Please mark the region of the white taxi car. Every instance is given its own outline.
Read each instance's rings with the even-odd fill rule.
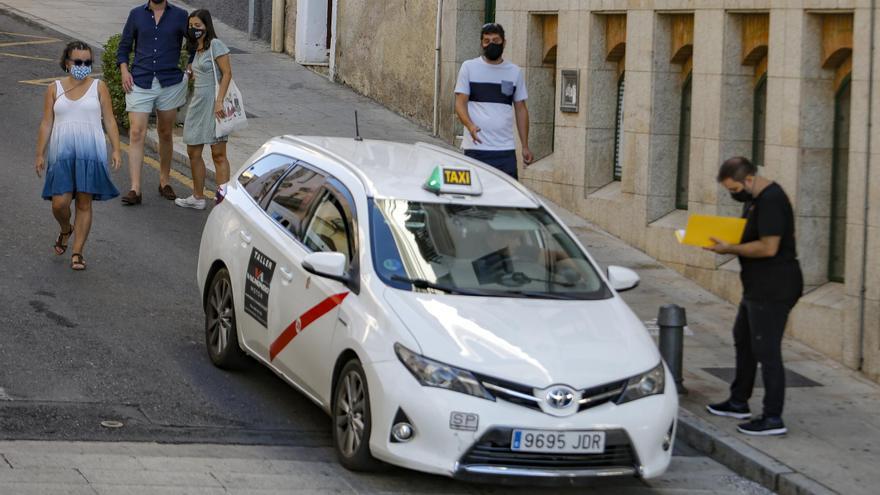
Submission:
[[[637,286],[638,276],[625,268],[611,267],[604,274],[573,235],[539,199],[506,175],[457,153],[426,144],[409,145],[379,141],[285,136],[269,140],[222,190],[206,224],[200,246],[198,280],[206,316],[206,343],[211,360],[221,368],[235,368],[248,355],[262,362],[331,415],[334,445],[341,463],[351,470],[369,470],[385,462],[421,471],[480,481],[574,482],[594,476],[659,476],[670,463],[678,402],[672,379],[645,327],[616,293]]]

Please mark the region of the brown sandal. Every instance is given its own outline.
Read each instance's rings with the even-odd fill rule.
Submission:
[[[57,238],[54,246],[55,254],[59,256],[63,255],[66,251],[68,247],[67,242],[61,242],[64,241],[68,241],[73,232],[72,226],[67,232],[60,232]]]
[[[80,253],[73,253],[71,259],[71,268],[75,271],[81,271],[86,269],[86,265],[85,261],[83,257]]]
[[[163,197],[164,199],[169,200],[173,200],[177,199],[176,194],[173,189],[170,185],[161,186],[161,184],[158,189],[159,195]]]

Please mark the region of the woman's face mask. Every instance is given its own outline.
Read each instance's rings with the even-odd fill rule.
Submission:
[[[91,74],[92,70],[92,66],[79,65],[81,66],[72,65],[70,68],[70,73],[72,77],[76,80],[83,80]]]
[[[203,37],[205,33],[205,31],[206,30],[192,27],[190,28],[189,29],[189,34],[192,39],[197,40]]]

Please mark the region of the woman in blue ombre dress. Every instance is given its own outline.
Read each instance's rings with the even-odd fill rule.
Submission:
[[[67,251],[69,237],[73,236],[73,250],[70,268],[83,271],[86,267],[83,250],[92,222],[92,200],[103,201],[120,195],[111,180],[104,127],[113,148],[111,160],[114,171],[119,168],[121,160],[119,133],[113,113],[109,91],[103,82],[90,77],[93,59],[91,48],[83,42],[73,41],[66,46],[59,65],[69,75],[48,86],[44,101],[44,115],[39,129],[35,163],[36,172],[40,176],[47,170],[42,197],[52,201],[52,211],[61,229],[54,246],[55,255],[61,256]],[[76,212],[72,226],[70,207],[75,198]]]

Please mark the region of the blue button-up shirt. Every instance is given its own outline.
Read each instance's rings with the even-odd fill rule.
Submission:
[[[151,88],[154,77],[158,79],[162,87],[178,84],[183,78],[183,72],[179,69],[180,52],[188,27],[188,12],[167,2],[165,10],[157,25],[154,14],[150,7],[150,1],[143,6],[136,7],[130,12],[122,34],[117,53],[117,64],[129,63],[129,55],[134,47],[134,59],[129,69],[137,86],[146,89]]]

